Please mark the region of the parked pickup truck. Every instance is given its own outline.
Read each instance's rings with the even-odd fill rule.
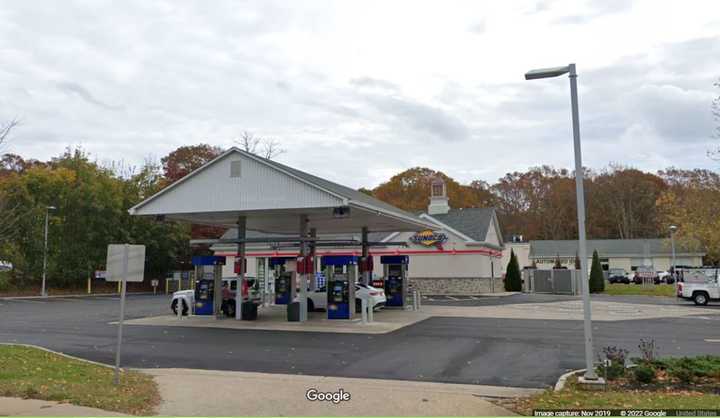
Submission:
[[[678,282],[677,292],[677,296],[687,300],[691,300],[697,305],[707,305],[709,301],[715,300],[720,301],[720,269],[714,268],[700,268],[696,269],[684,269],[680,271],[682,282]]]

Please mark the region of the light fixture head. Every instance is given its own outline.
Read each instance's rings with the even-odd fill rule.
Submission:
[[[537,69],[531,70],[525,73],[525,79],[528,80],[556,77],[567,73],[571,70],[569,66],[563,66],[561,67],[557,67]]]

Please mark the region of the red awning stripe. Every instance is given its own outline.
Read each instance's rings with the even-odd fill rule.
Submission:
[[[502,257],[502,252],[496,250],[486,249],[460,250],[448,249],[436,250],[394,250],[370,251],[370,255],[428,255],[447,254],[451,255],[470,254],[477,254],[486,255],[494,257]],[[264,252],[247,252],[245,257],[295,257],[299,255],[299,252],[279,251],[266,251]],[[328,255],[351,255],[360,256],[362,251],[317,251],[315,255],[319,256]],[[214,255],[223,256],[232,256],[237,257],[239,253],[219,252]]]

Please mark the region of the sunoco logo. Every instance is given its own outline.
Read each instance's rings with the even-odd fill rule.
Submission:
[[[435,232],[430,229],[418,232],[410,238],[410,241],[414,243],[426,246],[440,245],[447,241],[448,237],[443,233]]]

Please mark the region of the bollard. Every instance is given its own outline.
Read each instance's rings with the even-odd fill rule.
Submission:
[[[87,294],[91,294],[91,280],[89,277],[87,280]]]
[[[117,293],[120,294],[121,292],[121,281],[118,281],[118,285],[117,288],[118,286]]]
[[[178,301],[177,306],[177,314],[178,320],[182,320],[183,301],[180,297],[176,300]]]
[[[418,294],[417,290],[413,290],[413,310],[415,311],[419,310],[418,301]]]
[[[371,323],[374,321],[374,311],[373,306],[367,306],[368,312],[368,322]]]
[[[361,312],[362,324],[367,324],[368,319],[367,306],[367,300],[363,298],[362,300],[361,298]]]
[[[420,291],[418,290],[416,290],[417,296],[417,307],[419,311],[422,307],[422,296]]]

